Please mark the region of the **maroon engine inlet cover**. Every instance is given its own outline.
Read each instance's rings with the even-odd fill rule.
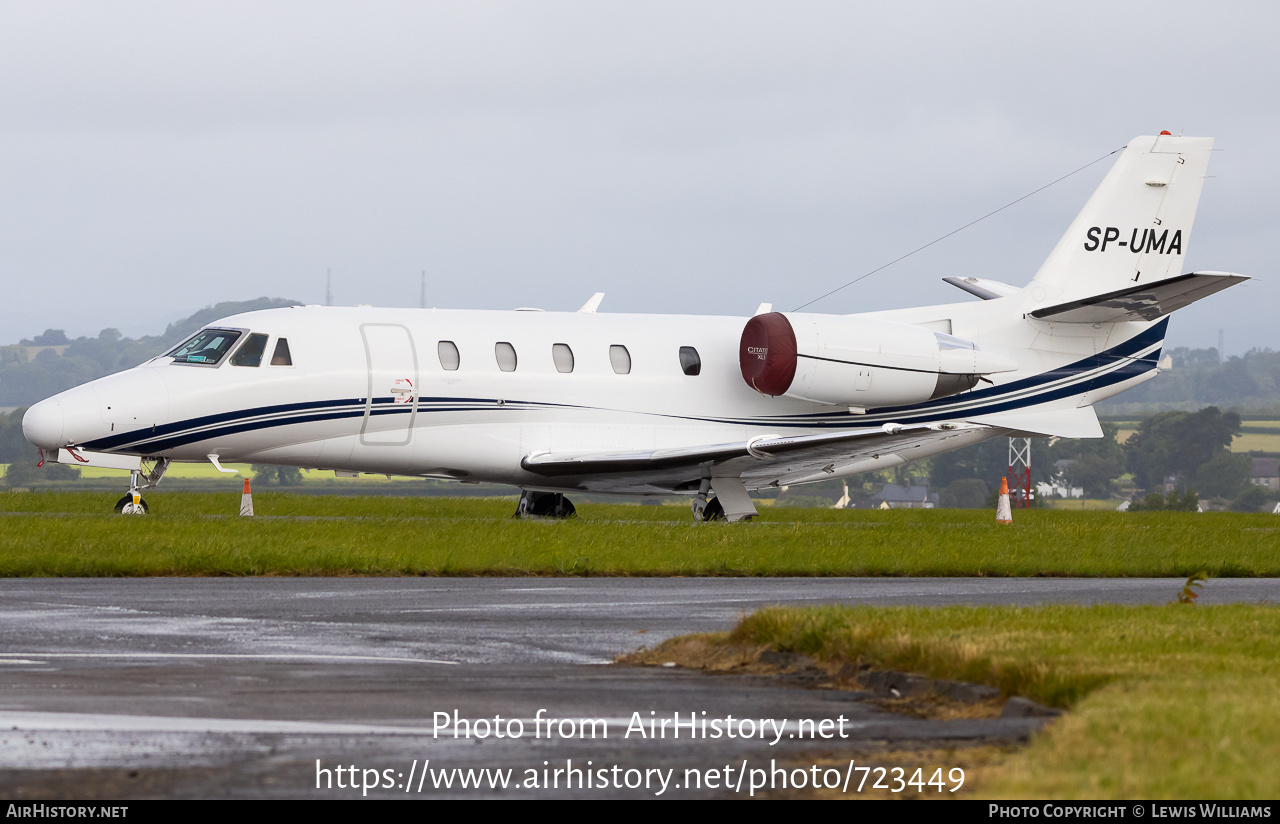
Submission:
[[[747,384],[760,393],[771,396],[783,395],[794,380],[797,364],[797,342],[792,326],[783,314],[774,312],[755,316],[748,321],[743,331],[740,344],[740,366],[743,378]]]

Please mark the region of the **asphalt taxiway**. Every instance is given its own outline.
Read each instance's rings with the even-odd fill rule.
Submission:
[[[703,797],[747,794],[754,771],[818,764],[843,766],[858,749],[926,741],[945,746],[1024,740],[1037,726],[1033,719],[926,721],[885,714],[856,693],[798,689],[764,677],[718,677],[676,670],[607,666],[618,655],[678,634],[726,629],[742,614],[769,604],[1160,603],[1171,601],[1183,582],[1164,579],[29,579],[0,581],[0,790],[10,798],[282,797],[407,797]],[[1280,602],[1280,579],[1213,580],[1201,602]],[[464,777],[484,781],[480,788],[459,786]]]

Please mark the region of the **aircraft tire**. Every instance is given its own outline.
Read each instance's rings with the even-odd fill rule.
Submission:
[[[717,498],[713,497],[707,503],[702,513],[702,520],[705,522],[725,520],[725,514],[722,503]]]
[[[117,514],[145,514],[149,513],[149,507],[145,500],[140,497],[139,501],[142,513],[130,512],[126,512],[125,508],[132,506],[132,494],[125,494],[115,505],[114,509]]]
[[[535,498],[529,508],[529,513],[542,518],[572,518],[577,512],[570,499],[560,493],[544,493]]]
[[[536,495],[530,503],[528,513],[534,516],[547,518],[566,519],[572,517],[576,514],[576,509],[570,500],[561,493],[542,493]]]

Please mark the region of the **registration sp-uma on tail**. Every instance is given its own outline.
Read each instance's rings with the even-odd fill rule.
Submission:
[[[1101,437],[1093,404],[1156,376],[1169,313],[1247,278],[1224,272],[1182,273],[1182,266],[1213,140],[1163,134],[1133,139],[1026,287],[976,278],[944,278],[979,299],[952,304],[846,315],[760,311],[753,318],[599,313],[600,294],[573,313],[306,306],[246,313],[218,320],[169,352],[139,366],[58,394],[28,409],[23,434],[51,460],[131,471],[131,490],[118,507],[132,511],[136,494],[157,484],[172,461],[248,462],[515,485],[523,489],[519,512],[547,516],[570,514],[572,491],[638,495],[689,494],[697,517],[747,518],[756,513],[749,492],[766,487],[820,481],[889,467],[1001,436]]]

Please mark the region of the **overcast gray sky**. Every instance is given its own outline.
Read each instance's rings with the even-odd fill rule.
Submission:
[[[1271,260],[1277,234],[1280,3],[1048,3],[656,2],[226,2],[5,2],[0,16],[0,344],[61,327],[74,337],[112,326],[137,337],[211,303],[272,295],[323,304],[328,269],[336,304],[418,306],[420,272],[427,272],[427,304],[441,307],[577,309],[595,290],[608,293],[601,311],[748,314],[763,300],[789,310],[1117,148],[1133,136],[1159,131],[1214,136],[1217,148],[1188,249],[1187,270],[1229,270],[1257,278],[1180,312],[1171,323],[1170,345],[1213,346],[1225,327],[1227,354],[1280,345],[1274,314],[1280,295]],[[815,305],[808,311],[850,312],[966,299],[938,278],[971,274],[1024,285],[1109,167],[1109,159],[984,222]]]

